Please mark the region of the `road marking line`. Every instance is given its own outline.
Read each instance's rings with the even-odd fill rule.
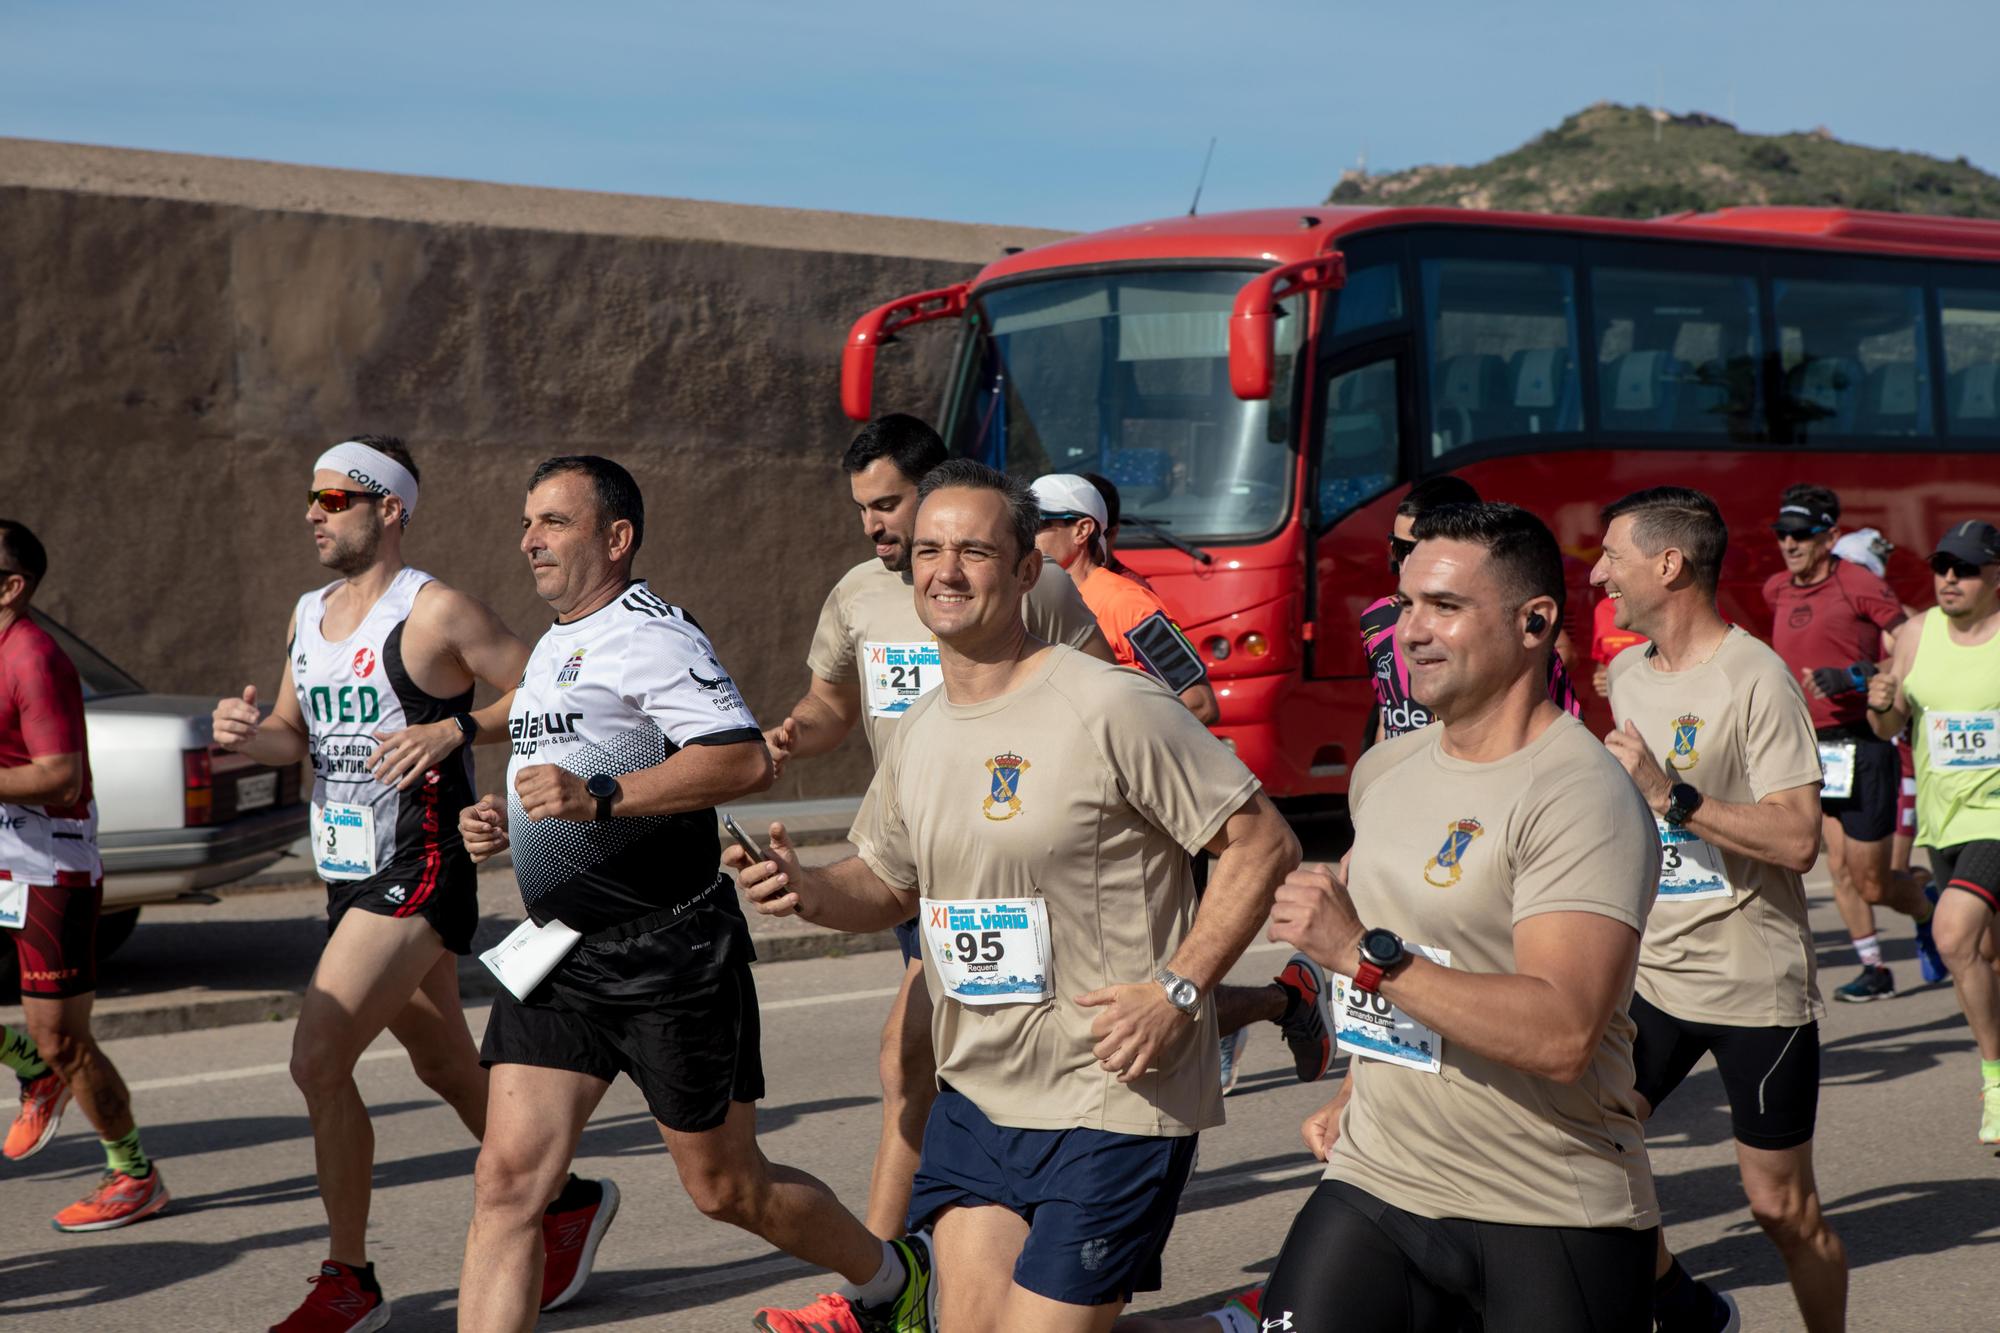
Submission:
[[[147,1092],[289,1073],[289,1063],[274,1063],[136,1081],[127,1085],[130,1092]],[[900,985],[760,1002],[760,1012],[776,1012],[841,1003],[875,1000],[894,996],[900,991]],[[398,1044],[387,1048],[363,1052],[360,1061],[369,1061],[404,1057],[405,1053]],[[1245,955],[1289,949],[1288,945],[1267,943],[1250,946]]]

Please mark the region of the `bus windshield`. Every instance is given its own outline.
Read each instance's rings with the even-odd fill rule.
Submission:
[[[1174,270],[1057,277],[1001,287],[974,298],[946,430],[949,448],[1029,480],[1049,472],[1097,472],[1116,483],[1126,519],[1121,545],[1161,545],[1153,524],[1186,541],[1218,543],[1264,538],[1281,526],[1288,512],[1294,455],[1289,421],[1302,320],[1289,302],[1277,322],[1275,387],[1269,401],[1242,401],[1232,394],[1228,370],[1228,322],[1235,296],[1252,274],[1245,270]]]

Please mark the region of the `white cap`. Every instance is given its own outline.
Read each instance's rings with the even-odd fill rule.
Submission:
[[[1108,512],[1102,494],[1085,478],[1076,474],[1048,474],[1032,482],[1031,491],[1043,515],[1069,514],[1090,517],[1097,525],[1097,533],[1093,545],[1101,559],[1106,549],[1106,530],[1108,526]]]
[[[1862,528],[1844,535],[1834,543],[1831,553],[1846,561],[1867,569],[1879,577],[1885,576],[1885,565],[1880,547],[1887,546],[1879,531],[1873,528]]]

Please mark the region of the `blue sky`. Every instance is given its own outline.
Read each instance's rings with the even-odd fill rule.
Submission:
[[[1317,202],[1364,150],[1373,169],[1487,159],[1600,98],[1709,111],[1763,133],[1825,125],[1848,141],[1916,150],[2000,170],[1993,53],[2000,48],[2000,4],[1992,0],[1908,0],[1891,8],[1849,0],[1717,0],[1344,3],[1042,0],[976,5],[908,0],[523,4],[353,0],[340,4],[12,0],[0,9],[0,134],[565,187],[967,220],[1091,229],[1185,210],[1210,136],[1218,140],[1203,209]]]

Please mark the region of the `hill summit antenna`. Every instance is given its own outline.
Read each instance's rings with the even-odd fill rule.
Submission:
[[[1204,160],[1190,207],[1187,215],[1191,217],[1197,214],[1199,202],[1209,169],[1216,143],[1216,138],[1212,136],[1205,155]]]

